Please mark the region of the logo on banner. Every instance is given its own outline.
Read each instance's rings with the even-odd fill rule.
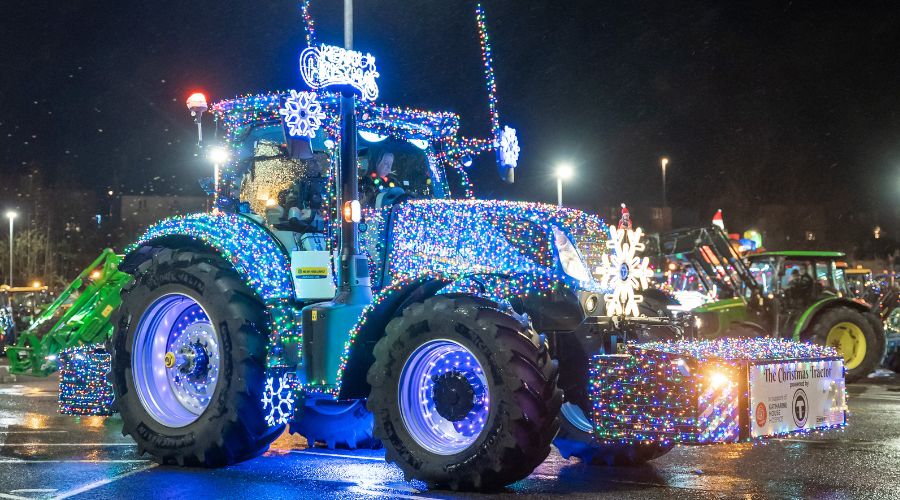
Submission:
[[[798,428],[802,428],[806,425],[809,411],[808,400],[806,393],[801,389],[797,389],[793,395],[792,410],[794,421]]]
[[[756,423],[758,427],[764,427],[767,421],[767,411],[766,406],[762,401],[756,406],[755,417]]]

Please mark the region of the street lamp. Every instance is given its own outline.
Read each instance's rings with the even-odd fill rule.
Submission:
[[[209,153],[209,159],[214,163],[214,207],[217,207],[217,200],[219,189],[219,174],[221,165],[225,164],[230,157],[229,152],[225,147],[218,146],[211,149]]]
[[[662,157],[660,160],[662,175],[662,196],[663,208],[667,207],[666,186],[666,170],[669,160],[667,157]]]
[[[556,169],[557,184],[558,206],[562,206],[562,186],[563,180],[568,180],[574,175],[574,171],[571,165],[565,163],[557,166]]]
[[[13,244],[14,224],[14,220],[18,214],[14,211],[10,210],[6,212],[6,216],[9,221],[9,286],[12,287],[13,285],[13,264],[14,264],[13,260],[14,242]]]

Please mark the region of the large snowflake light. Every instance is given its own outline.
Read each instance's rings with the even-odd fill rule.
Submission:
[[[504,166],[515,168],[517,165],[520,149],[515,129],[508,126],[504,126],[494,144],[497,149],[500,163]]]
[[[266,413],[266,422],[270,427],[287,423],[293,415],[294,405],[295,401],[291,384],[286,375],[277,378],[271,377],[267,378],[263,394],[261,401]]]
[[[626,227],[617,228],[611,225],[607,227],[611,238],[607,243],[611,252],[602,256],[602,263],[595,271],[600,275],[604,288],[611,289],[605,296],[607,315],[612,316],[640,317],[638,305],[644,298],[636,292],[645,289],[649,286],[648,280],[652,275],[649,265],[649,258],[636,255],[644,250],[644,245],[641,241],[642,233],[641,228],[633,229]]]
[[[290,136],[298,138],[302,137],[311,138],[315,137],[315,132],[322,126],[322,122],[326,116],[314,93],[291,90],[290,95],[286,97],[284,107],[279,110],[279,114],[283,116]]]

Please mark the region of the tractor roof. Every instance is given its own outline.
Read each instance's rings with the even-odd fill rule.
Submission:
[[[805,258],[836,259],[845,257],[844,252],[826,251],[817,251],[795,250],[793,251],[769,251],[747,256],[748,259],[753,260],[769,257],[784,257]]]

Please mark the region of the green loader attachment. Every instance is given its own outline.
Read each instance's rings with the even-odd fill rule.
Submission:
[[[122,258],[110,249],[105,249],[98,258],[79,275],[38,317],[18,338],[15,345],[7,348],[7,355],[12,373],[46,377],[58,369],[57,356],[62,350],[79,345],[92,344],[106,341],[114,328],[109,319],[111,315],[121,304],[120,290],[133,279],[131,275],[117,270]]]

